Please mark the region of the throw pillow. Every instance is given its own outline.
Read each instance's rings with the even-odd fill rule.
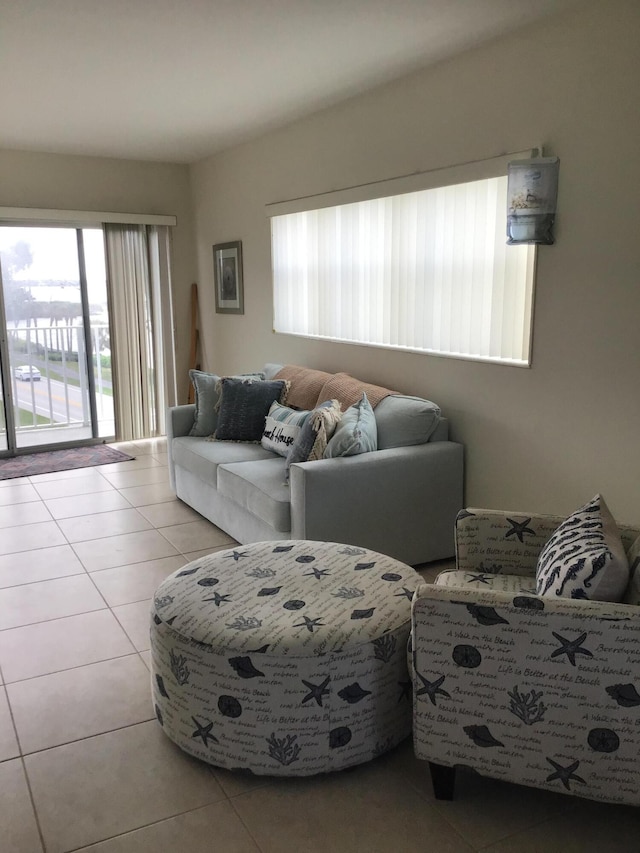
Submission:
[[[640,536],[638,536],[627,553],[629,564],[631,577],[623,601],[628,604],[640,605]]]
[[[216,408],[219,398],[218,384],[221,380],[218,375],[192,369],[189,374],[195,393],[195,408],[194,423],[189,433],[190,436],[204,437],[212,435],[216,428]],[[257,373],[255,374],[244,374],[243,378],[264,379],[264,374]]]
[[[272,403],[278,401],[284,402],[287,390],[287,383],[283,381],[256,380],[243,378],[224,377],[220,382],[220,396],[216,431],[212,439],[222,441],[260,442],[266,418]]]
[[[314,461],[322,458],[329,440],[333,434],[342,415],[340,405],[337,400],[328,400],[316,407],[309,415],[290,449],[286,459],[286,476],[288,479],[290,464],[297,462]]]
[[[366,393],[363,393],[360,401],[346,410],[337,426],[334,434],[328,443],[324,454],[325,458],[354,455],[377,450],[377,427],[374,412],[368,400]]]
[[[602,496],[597,494],[589,503],[577,510],[559,525],[540,553],[536,572],[537,594],[606,601],[619,601],[625,592],[629,578],[629,566],[617,526]]]
[[[309,411],[297,411],[274,401],[269,409],[261,441],[262,446],[266,449],[286,457],[289,451],[310,413]]]

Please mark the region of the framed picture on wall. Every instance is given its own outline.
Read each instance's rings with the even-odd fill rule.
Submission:
[[[244,303],[242,265],[242,250],[241,241],[213,245],[215,296],[216,313],[239,314],[244,314]]]

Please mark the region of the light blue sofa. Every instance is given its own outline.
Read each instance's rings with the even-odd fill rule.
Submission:
[[[220,442],[188,435],[194,422],[195,405],[183,405],[168,409],[167,428],[170,482],[177,496],[242,544],[270,540],[304,539],[331,541],[369,548],[413,565],[450,557],[454,552],[454,521],[463,503],[463,445],[448,440],[448,423],[434,403],[414,397],[395,394],[383,398],[375,409],[379,449],[359,455],[292,464],[288,484],[285,479],[285,459],[254,443]],[[267,365],[263,371],[270,379],[281,365]]]

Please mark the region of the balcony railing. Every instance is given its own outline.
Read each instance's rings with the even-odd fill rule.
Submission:
[[[17,439],[19,444],[43,444],[51,442],[92,436],[91,415],[83,327],[71,324],[46,326],[22,325],[7,330]],[[112,391],[110,354],[104,343],[108,340],[108,326],[104,324],[92,324],[90,329],[95,397],[99,437],[107,437],[114,434],[114,413]],[[40,381],[16,378],[16,368],[27,365],[40,370]],[[64,438],[58,434],[53,438],[51,430],[66,432]],[[28,433],[34,433],[32,439],[27,440]]]

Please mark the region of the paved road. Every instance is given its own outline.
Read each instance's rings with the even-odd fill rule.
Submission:
[[[90,424],[90,412],[87,398],[84,407],[80,388],[58,381],[44,378],[40,381],[31,383],[27,381],[15,380],[13,387],[20,408],[29,411],[35,411],[39,415],[52,420],[57,423],[76,423]],[[113,401],[111,396],[96,394],[99,419],[113,417]]]

